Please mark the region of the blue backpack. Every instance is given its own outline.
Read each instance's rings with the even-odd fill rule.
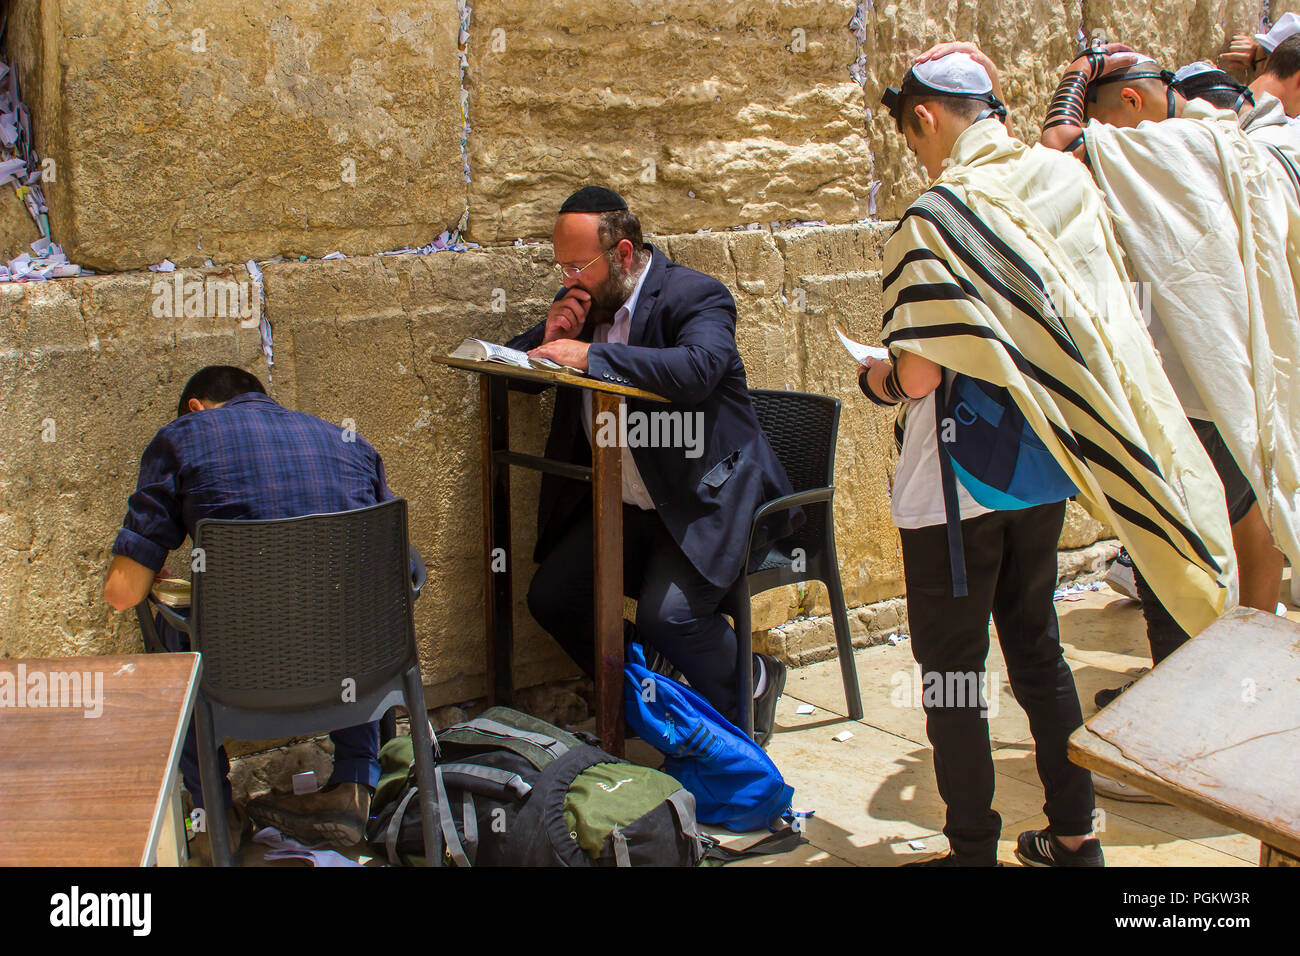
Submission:
[[[946,401],[941,401],[942,387],[935,395],[936,427],[955,598],[968,594],[960,526],[960,509],[955,482],[959,481],[977,503],[993,510],[1016,510],[1062,501],[1078,493],[1077,488],[1029,425],[1007,389],[958,373],[947,390]]]
[[[667,755],[662,771],[677,779],[696,799],[696,818],[701,822],[741,833],[770,827],[790,810],[793,792],[768,756],[756,743],[728,721],[694,690],[648,669],[640,644],[629,644],[625,668],[625,716],[627,723],[643,740]]]

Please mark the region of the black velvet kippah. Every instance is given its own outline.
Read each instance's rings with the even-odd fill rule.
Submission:
[[[607,188],[598,186],[586,186],[569,196],[558,211],[562,214],[569,213],[596,213],[623,210],[628,208],[627,204],[618,194]]]

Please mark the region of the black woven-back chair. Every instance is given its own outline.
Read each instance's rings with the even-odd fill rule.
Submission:
[[[859,720],[863,713],[834,538],[833,503],[835,453],[841,405],[838,399],[815,394],[755,389],[749,391],[761,427],[791,482],[793,494],[763,504],[752,518],[751,539],[762,521],[773,514],[800,506],[806,522],[792,534],[774,543],[747,574],[742,574],[722,603],[722,610],[733,616],[739,649],[737,674],[742,730],[754,736],[752,696],[753,692],[750,602],[752,595],[780,586],[818,579],[827,587],[849,715]]]
[[[217,752],[221,739],[261,739],[327,732],[380,719],[395,705],[403,705],[410,715],[427,861],[438,860],[432,746],[414,633],[413,602],[424,582],[424,564],[408,545],[406,501],[397,499],[347,512],[263,521],[201,520],[196,527],[191,611],[187,617],[164,605],[155,605],[169,623],[191,635],[191,647],[202,654],[203,666],[195,714],[203,797],[208,809],[224,806]],[[214,864],[231,866],[225,813],[206,813]],[[145,640],[159,643],[150,620]],[[140,613],[142,630],[148,614]]]

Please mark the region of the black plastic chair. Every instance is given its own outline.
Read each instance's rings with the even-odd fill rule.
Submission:
[[[203,667],[195,710],[202,790],[207,808],[224,807],[217,751],[221,739],[260,739],[321,733],[390,717],[390,708],[401,704],[413,718],[427,714],[413,625],[413,603],[427,577],[423,561],[408,541],[406,501],[397,499],[347,512],[262,521],[202,520],[195,529],[195,551],[202,554],[202,569],[193,573],[192,604],[188,618],[165,604],[154,605],[169,624],[191,635],[191,649],[202,653]],[[433,739],[427,719],[411,719],[426,859],[431,863],[442,856],[434,797]],[[215,865],[232,866],[225,812],[205,814]],[[136,608],[149,650],[163,650],[145,601]]]
[[[863,715],[860,693],[834,539],[833,504],[834,461],[841,406],[839,399],[815,394],[755,389],[749,391],[761,427],[786,472],[794,493],[761,505],[751,523],[751,554],[754,534],[765,517],[800,506],[806,519],[802,528],[773,544],[755,568],[740,577],[722,602],[721,611],[732,615],[738,640],[737,676],[742,730],[753,737],[753,700],[751,596],[773,588],[813,580],[821,581],[827,587],[849,716],[859,720]]]

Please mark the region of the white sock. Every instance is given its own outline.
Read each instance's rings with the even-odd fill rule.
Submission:
[[[759,670],[759,676],[755,683],[753,697],[756,699],[764,693],[768,682],[768,676],[767,669],[763,660],[760,656],[754,654],[754,660]]]

